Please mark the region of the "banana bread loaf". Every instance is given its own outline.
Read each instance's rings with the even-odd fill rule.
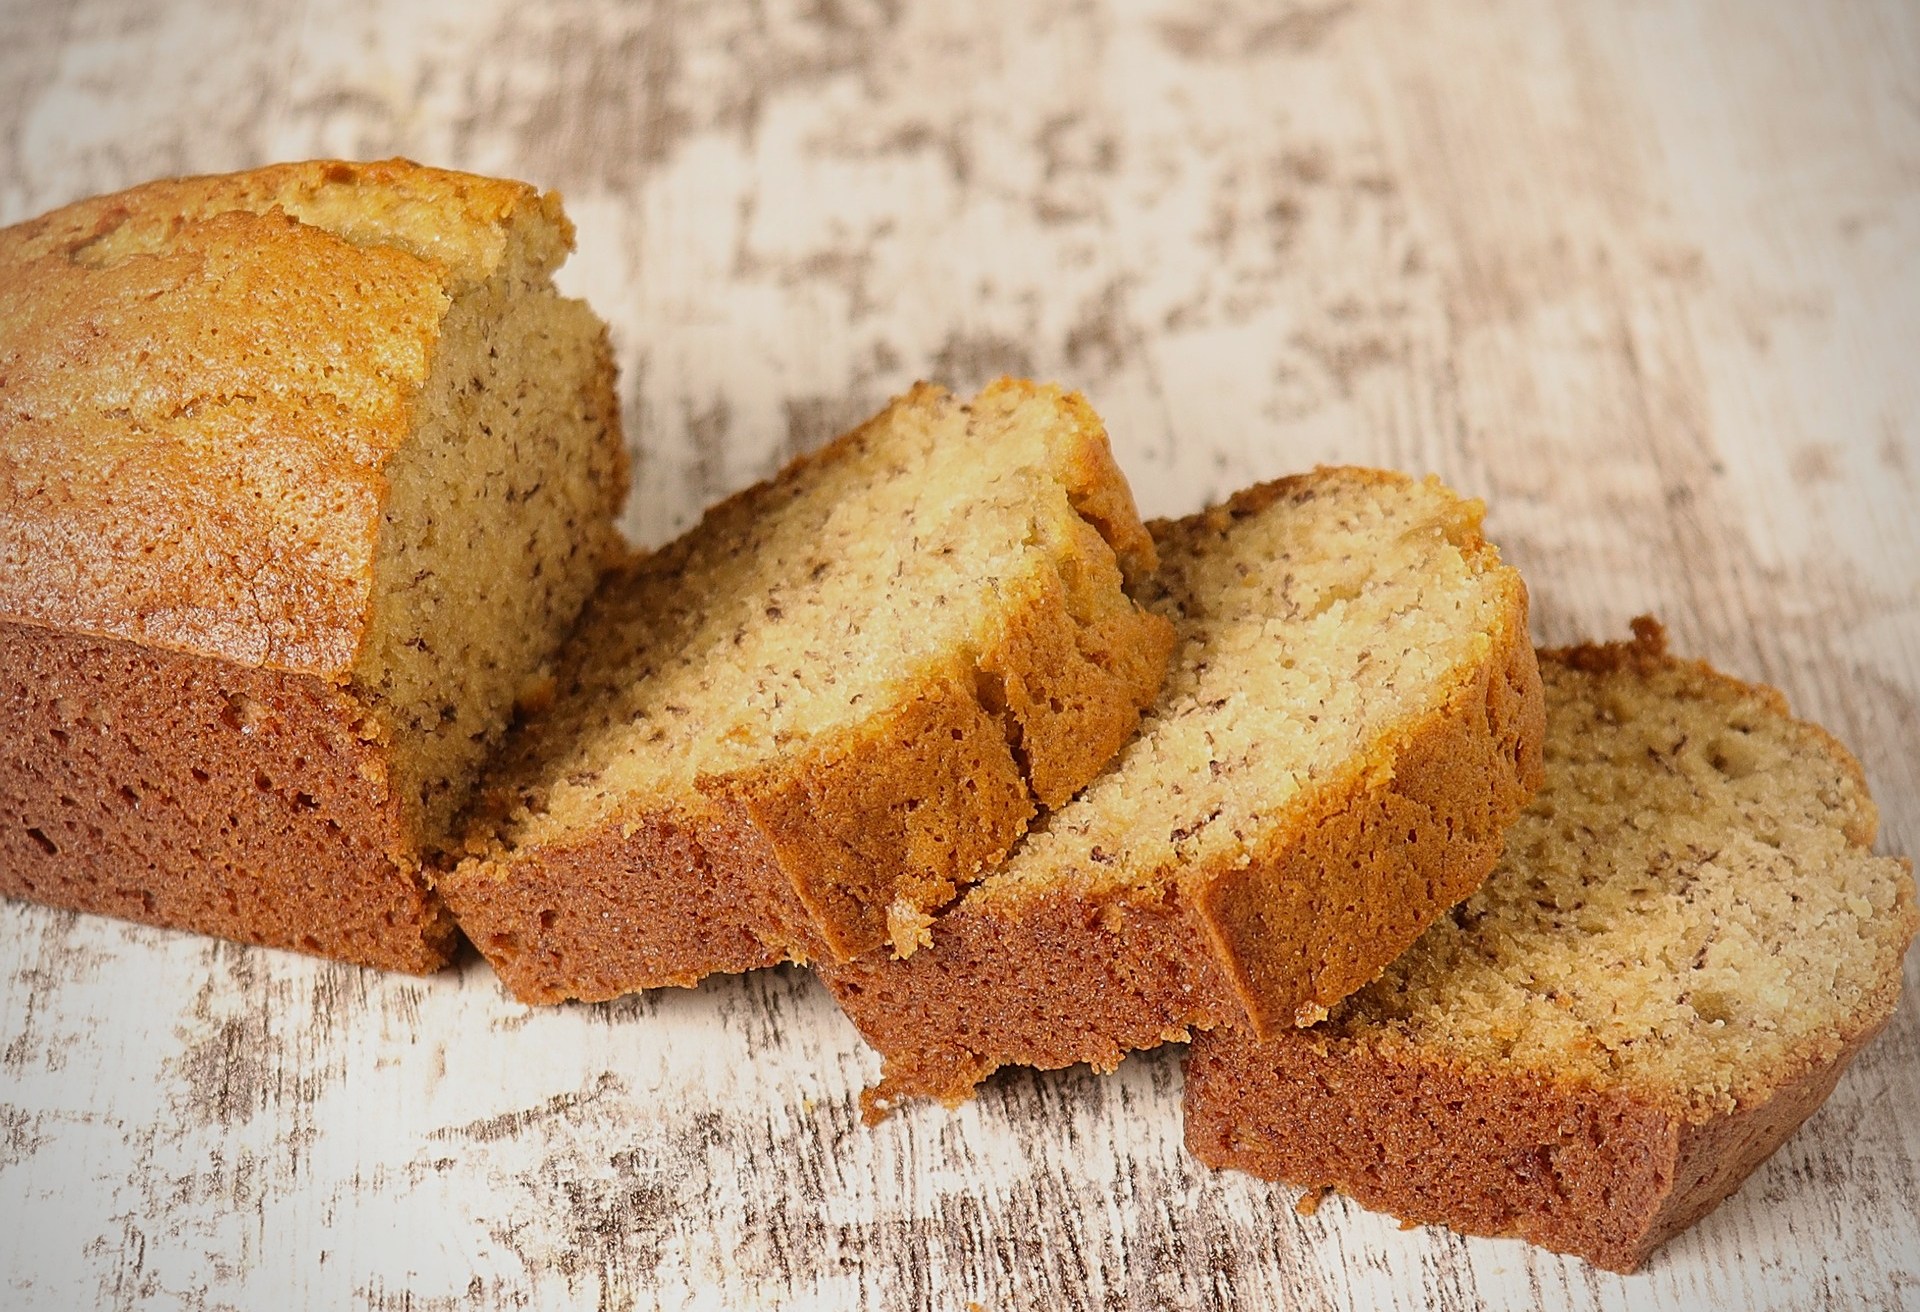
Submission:
[[[1892,1014],[1917,920],[1910,866],[1869,852],[1877,817],[1854,759],[1821,729],[1792,719],[1778,694],[1666,656],[1659,627],[1639,620],[1634,642],[1542,654],[1548,713],[1545,786],[1509,834],[1506,857],[1484,886],[1319,1027],[1260,1039],[1239,1028],[1196,1036],[1188,1061],[1187,1143],[1202,1160],[1309,1187],[1335,1187],[1366,1206],[1480,1235],[1515,1235],[1623,1272],[1720,1203],[1825,1100],[1848,1062]]]
[[[1329,469],[1255,488],[1193,518],[1152,526],[1162,561],[1148,601],[1173,624],[1179,641],[1165,690],[1113,767],[1036,829],[1005,864],[934,921],[911,957],[879,952],[819,969],[844,1009],[885,1059],[885,1083],[867,1102],[871,1116],[904,1094],[960,1098],[1000,1064],[1113,1066],[1128,1052],[1229,1022],[1265,1033],[1310,1021],[1377,973],[1494,866],[1502,832],[1537,783],[1542,714],[1523,583],[1480,535],[1481,508],[1440,486],[1374,470]]]
[[[1122,746],[1161,682],[1172,638],[1165,621],[1135,605],[1126,588],[1151,573],[1155,556],[1097,418],[1076,394],[1004,379],[967,404],[922,385],[862,427],[715,508],[681,540],[613,575],[595,597],[563,659],[550,710],[527,723],[490,789],[491,816],[474,831],[474,855],[439,882],[461,924],[521,1000],[596,999],[786,960],[846,956],[889,942],[910,951],[929,913],[1004,854],[1040,807],[1062,803]]]
[[[585,305],[556,295],[550,277],[573,240],[557,197],[522,185],[393,162],[316,162],[157,183],[72,205],[0,233],[0,729],[0,890],[9,895],[416,972],[443,965],[457,936],[422,874],[422,853],[443,839],[522,690],[539,676],[614,550],[625,469],[606,333]]]

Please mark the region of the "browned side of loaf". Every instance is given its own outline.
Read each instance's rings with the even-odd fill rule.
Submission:
[[[385,744],[364,707],[328,681],[0,620],[0,855],[0,894],[420,974],[446,965],[458,940],[453,922],[427,888],[403,836],[400,803],[389,791]]]
[[[899,960],[882,949],[844,964],[817,963],[815,968],[864,1037],[884,1058],[884,1081],[865,1099],[870,1118],[905,1098],[929,1095],[951,1103],[971,1096],[976,1085],[1003,1064],[1053,1069],[1085,1061],[1102,1070],[1115,1068],[1127,1052],[1186,1037],[1187,1030],[1231,1023],[1240,1008],[1199,923],[1172,888],[1122,890],[1098,899],[1065,892],[1018,901],[967,902],[935,923],[933,944]]]
[[[1186,1138],[1189,1149],[1205,1163],[1310,1188],[1335,1188],[1366,1207],[1475,1235],[1519,1237],[1615,1271],[1632,1272],[1657,1247],[1720,1204],[1826,1100],[1850,1059],[1884,1026],[1884,1017],[1768,1095],[1724,1114],[1695,1118],[1643,1097],[1525,1074],[1468,1070],[1297,1031],[1262,1042],[1226,1029],[1196,1038],[1186,1069]]]
[[[1155,568],[1154,550],[1096,416],[1076,394],[1061,398],[1077,428],[1062,474],[1083,529],[1055,572],[1015,599],[984,651],[938,675],[893,708],[749,773],[700,780],[703,797],[639,808],[566,843],[477,856],[438,878],[438,891],[517,997],[530,1002],[601,999],[785,961],[843,960],[877,949],[916,926],[894,924],[889,912],[902,905],[913,923],[1000,862],[1041,805],[1058,805],[1095,775],[1127,741],[1159,691],[1175,640],[1169,622],[1136,604],[1120,585]],[[1035,388],[1021,380],[1002,380],[984,393]],[[802,460],[828,458],[831,446]]]
[[[1245,869],[1189,870],[1159,884],[1047,890],[989,898],[976,892],[934,923],[932,944],[901,960],[883,951],[816,967],[841,1006],[885,1060],[885,1078],[868,1105],[881,1110],[903,1096],[961,1099],[998,1066],[1014,1064],[1056,1068],[1084,1061],[1109,1070],[1127,1053],[1222,1024],[1246,1023],[1266,1031],[1317,1019],[1324,1009],[1374,977],[1442,912],[1474,891],[1499,858],[1502,833],[1539,785],[1545,713],[1522,592],[1487,662],[1433,713],[1395,734],[1370,758],[1296,807],[1295,818]]]
[[[982,872],[999,863],[1040,806],[1058,806],[1094,776],[1128,740],[1161,686],[1174,642],[1170,623],[1136,604],[1119,584],[1152,571],[1157,557],[1097,416],[1076,393],[1058,400],[1075,431],[1060,471],[1081,529],[1055,571],[1043,572],[1026,595],[1008,599],[1008,613],[973,667],[932,679],[919,695],[847,732],[745,775],[703,780],[701,789],[742,823],[757,828],[819,933],[770,939],[786,956],[848,959],[889,941],[889,910],[902,901],[918,913],[940,907]],[[1026,380],[1000,379],[983,392],[976,405],[1041,389]],[[857,440],[859,429],[806,460],[827,459],[836,445]]]
[[[515,997],[526,1004],[609,1000],[642,987],[691,986],[708,973],[747,971],[784,960],[791,944],[811,941],[811,922],[757,831],[707,816],[677,816],[664,812],[627,825],[609,823],[570,848],[540,848],[504,862],[467,865],[456,879],[442,878],[441,895]]]
[[[463,928],[488,957],[512,992],[523,1001],[600,1000],[651,987],[692,985],[707,974],[738,971],[831,953],[822,926],[854,927],[875,942],[885,938],[887,902],[906,880],[954,882],[999,856],[1033,811],[1027,791],[1008,754],[1001,729],[965,688],[941,682],[894,712],[865,721],[856,734],[815,751],[748,799],[731,792],[691,813],[665,808],[610,820],[565,845],[550,844],[467,862],[439,879],[439,890]],[[841,873],[837,884],[819,876],[823,869]]]
[[[934,906],[1000,859],[1034,813],[1034,802],[999,717],[988,712],[976,690],[952,678],[930,683],[921,695],[753,778],[709,781],[711,807],[694,817],[668,807],[612,820],[572,842],[470,860],[438,880],[439,893],[518,999],[530,1002],[605,999],[645,988],[693,984],[706,975],[861,952],[888,940],[888,909],[897,898]],[[1146,650],[1128,657],[1156,680],[1165,663]],[[1068,669],[1060,682],[1062,700],[1085,694]],[[1043,616],[1019,618],[1017,628],[1047,629]],[[1029,665],[1028,680],[1045,688],[1046,673]],[[1151,696],[1150,686],[1125,694],[1137,702]]]
[[[1193,882],[1196,907],[1254,1031],[1262,1035],[1320,1020],[1328,1008],[1375,978],[1443,912],[1475,892],[1500,859],[1507,829],[1543,782],[1544,693],[1529,633],[1525,593],[1515,579],[1513,602],[1486,662],[1437,709],[1399,731],[1341,780],[1292,811],[1289,827],[1271,841],[1261,859],[1244,868],[1210,872]]]

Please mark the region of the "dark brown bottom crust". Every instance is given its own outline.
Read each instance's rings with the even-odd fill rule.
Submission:
[[[1118,590],[1099,599],[1138,629],[1076,625],[1062,584],[1012,612],[1008,639],[975,674],[929,679],[917,694],[791,759],[742,776],[700,781],[701,795],[660,801],[652,811],[608,821],[565,841],[476,858],[438,876],[438,891],[516,997],[525,1002],[596,1001],[660,986],[689,986],[710,973],[733,973],[786,961],[844,960],[911,934],[980,872],[998,864],[1032,819],[1042,778],[1055,790],[1089,779],[1125,741],[1157,687],[1167,659],[1164,622],[1138,611]]]
[[[824,950],[812,920],[757,828],[713,815],[701,818],[654,817],[623,835],[615,826],[570,850],[538,849],[499,863],[470,864],[441,877],[439,888],[453,912],[515,997],[524,1002],[605,1001],[642,988],[694,985],[708,973],[746,971]]]
[[[11,623],[0,627],[0,849],[0,894],[417,974],[444,967],[459,941],[453,921],[418,873],[388,789],[385,751],[357,701],[320,680]]]
[[[1052,897],[1011,905],[965,906],[936,922],[934,944],[903,960],[878,951],[847,963],[817,963],[815,968],[849,1018],[884,1059],[884,1081],[863,1100],[871,1121],[906,1097],[935,1097],[950,1104],[970,1096],[979,1082],[1003,1064],[1055,1069],[1082,1062],[1112,1070],[1128,1052],[1187,1037],[1189,1029],[1225,1024],[1244,1014],[1197,921],[1169,887],[1162,896],[1143,889],[1125,898]]]
[[[1561,1084],[1536,1076],[1464,1071],[1412,1057],[1397,1060],[1349,1041],[1323,1040],[1311,1033],[1282,1034],[1264,1043],[1232,1029],[1195,1037],[1186,1068],[1186,1141],[1200,1161],[1307,1188],[1334,1188],[1371,1209],[1469,1234],[1520,1238],[1621,1273],[1634,1271],[1655,1248],[1714,1209],[1828,1097],[1851,1057],[1878,1032],[1877,1025],[1829,1060],[1792,1079],[1760,1103],[1697,1122],[1625,1093]]]
[[[1376,976],[1442,912],[1474,891],[1499,860],[1506,828],[1540,784],[1544,712],[1539,673],[1521,609],[1486,665],[1429,718],[1381,749],[1391,771],[1356,770],[1357,781],[1329,786],[1302,806],[1290,836],[1244,868],[1186,871],[1156,888],[1127,887],[987,897],[976,891],[934,923],[932,944],[901,960],[884,951],[815,966],[845,1012],[885,1060],[884,1083],[866,1099],[870,1118],[907,1096],[965,1099],[979,1081],[1002,1064],[1057,1068],[1082,1062],[1110,1070],[1125,1054],[1220,1025],[1252,1026],[1258,1033],[1306,1022]]]
[[[994,425],[1027,400],[1051,397],[1061,441],[1052,458],[1074,516],[1045,552],[1050,563],[1005,582],[981,648],[920,672],[909,695],[737,773],[700,778],[685,794],[626,798],[619,819],[520,847],[512,824],[497,826],[491,854],[479,825],[475,857],[438,877],[438,890],[514,994],[523,1001],[595,1000],[785,961],[845,960],[890,944],[910,944],[929,917],[1006,856],[1041,806],[1062,804],[1127,742],[1161,686],[1173,644],[1172,626],[1130,597],[1121,565],[1150,569],[1153,555],[1098,420],[1080,397],[1003,378],[970,403]],[[923,383],[859,429],[712,509],[693,533],[607,581],[581,621],[572,666],[604,659],[583,653],[606,616],[650,603],[661,576],[699,544],[728,539],[782,500],[794,471],[838,459],[884,429],[898,409],[946,405],[944,391]],[[504,815],[515,803],[510,785],[500,791]],[[543,731],[536,718],[523,745]]]
[[[566,844],[538,845],[467,862],[438,876],[438,891],[517,999],[530,1003],[604,1000],[646,988],[693,985],[705,976],[856,952],[886,940],[891,902],[938,905],[951,897],[959,879],[1000,857],[1033,812],[1028,788],[1014,765],[999,724],[984,713],[971,690],[947,684],[861,726],[835,756],[716,790],[720,795],[600,824]]]

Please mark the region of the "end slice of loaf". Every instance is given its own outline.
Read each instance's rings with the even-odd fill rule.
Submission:
[[[0,731],[0,890],[9,895],[411,971],[444,965],[458,935],[421,873],[423,853],[441,844],[521,693],[539,677],[619,544],[614,525],[626,474],[606,332],[584,304],[557,295],[550,276],[573,242],[559,199],[525,185],[414,166],[324,161],[157,183],[79,203],[0,232]]]
[[[1151,528],[1162,558],[1149,603],[1173,625],[1179,643],[1163,693],[1116,764],[1031,834],[1002,869],[980,882],[929,927],[929,944],[905,959],[878,952],[819,970],[847,1014],[885,1058],[885,1082],[867,1104],[872,1115],[903,1095],[962,1098],[999,1065],[1114,1067],[1125,1053],[1226,1023],[1265,1032],[1309,1022],[1373,976],[1493,868],[1502,831],[1537,784],[1542,714],[1523,583],[1480,535],[1481,507],[1438,484],[1370,470],[1328,469],[1244,491],[1222,507]]]
[[[1150,574],[1156,558],[1097,418],[1077,394],[1005,379],[967,403],[923,384],[862,427],[715,508],[685,537],[611,577],[596,596],[564,658],[551,709],[528,724],[493,788],[494,821],[475,834],[477,853],[439,883],[464,928],[522,1000],[597,999],[787,960],[851,955],[887,944],[911,952],[929,914],[1002,857],[1040,807],[1062,803],[1128,739],[1163,677],[1171,639],[1166,621],[1135,604],[1127,587]]]
[[[1310,1187],[1334,1187],[1369,1207],[1479,1235],[1515,1235],[1623,1272],[1720,1203],[1825,1100],[1848,1062],[1893,1013],[1904,954],[1918,924],[1910,865],[1869,853],[1877,817],[1855,760],[1823,730],[1791,718],[1780,695],[1668,657],[1657,624],[1640,620],[1634,642],[1542,653],[1548,712],[1545,786],[1508,835],[1507,856],[1482,888],[1320,1027],[1261,1040],[1242,1029],[1195,1037],[1187,1070],[1187,1143],[1202,1160]]]

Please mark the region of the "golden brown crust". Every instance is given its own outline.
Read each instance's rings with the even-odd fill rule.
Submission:
[[[396,456],[412,437],[452,304],[496,275],[516,291],[541,285],[572,242],[558,199],[523,185],[392,162],[315,161],[223,176],[169,180],[78,203],[0,232],[0,611],[11,686],[0,728],[32,746],[0,767],[0,805],[24,818],[7,830],[5,893],[408,971],[445,964],[458,933],[419,871],[419,849],[431,843],[398,720],[365,683]],[[603,443],[594,545],[608,535],[625,479],[610,355],[599,353],[580,399]],[[227,723],[237,704],[262,710],[272,729]],[[467,778],[456,770],[441,782],[457,793]]]
[[[815,964],[843,1008],[886,1061],[885,1080],[868,1105],[871,1113],[909,1095],[958,1100],[1000,1064],[1060,1067],[1082,1061],[1110,1069],[1127,1052],[1218,1025],[1244,1023],[1264,1031],[1313,1020],[1334,1002],[1374,977],[1440,913],[1475,889],[1497,861],[1504,830],[1540,783],[1544,713],[1540,679],[1527,633],[1525,589],[1515,574],[1485,658],[1447,689],[1435,710],[1384,739],[1371,753],[1290,805],[1244,867],[1189,867],[1168,881],[1105,885],[1099,889],[995,890],[995,897],[969,896],[936,922],[932,945],[901,961],[873,952],[849,962]],[[1252,514],[1305,485],[1283,480],[1245,492],[1209,514]]]
[[[1518,1237],[1622,1273],[1636,1269],[1656,1247],[1719,1205],[1827,1099],[1848,1063],[1882,1029],[1897,1005],[1901,981],[1898,959],[1835,1028],[1808,1035],[1771,1069],[1752,1071],[1733,1097],[1694,1098],[1683,1088],[1464,1058],[1437,1045],[1408,1044],[1389,1028],[1369,1032],[1351,1017],[1319,1028],[1257,1036],[1226,1027],[1196,1037],[1186,1065],[1187,1146],[1203,1161],[1314,1189],[1337,1188],[1365,1206],[1474,1234]],[[1668,655],[1661,626],[1646,617],[1634,621],[1634,640],[1542,651],[1538,659],[1597,676],[1687,674],[1688,695],[1742,704],[1758,698],[1782,718],[1790,713],[1780,693]],[[1907,940],[1920,925],[1910,878],[1899,882],[1893,911]],[[1809,734],[1857,778],[1858,764],[1829,734]],[[1872,836],[1849,810],[1845,832],[1861,848]]]
[[[1062,468],[1072,508],[1097,530],[1114,552],[1130,590],[1141,585],[1158,567],[1157,549],[1150,531],[1139,516],[1131,489],[1113,457],[1104,426],[1082,394],[1049,388],[1071,424],[1071,435]],[[981,396],[987,400],[1002,392],[1028,396],[1042,389],[1027,380],[1003,378],[990,385]]]
[[[997,633],[977,659],[982,704],[1001,717],[1018,765],[1040,806],[1061,806],[1106,764],[1136,731],[1141,714],[1159,692],[1176,640],[1170,622],[1137,603],[1133,594],[1158,565],[1153,540],[1137,515],[1129,487],[1112,458],[1104,428],[1080,395],[1053,391],[1071,426],[1058,458],[1076,520],[1068,529],[1071,539],[1052,571],[1035,580],[1036,591],[1009,608]],[[1016,384],[1003,379],[982,393],[981,403]]]
[[[1118,751],[1159,689],[1173,643],[1171,627],[1128,596],[1116,555],[1150,567],[1153,550],[1097,420],[1079,397],[1005,378],[985,389],[971,405],[992,406],[1045,392],[1067,419],[1062,449],[1052,452],[1079,516],[1056,563],[1009,594],[982,651],[927,674],[917,694],[748,771],[700,777],[698,798],[636,798],[611,820],[556,844],[496,845],[437,877],[440,892],[517,997],[530,1002],[606,997],[786,960],[846,959],[870,950],[913,951],[917,926],[1003,857],[1041,805],[1063,802]],[[777,499],[795,471],[835,457],[888,417],[884,414],[708,511],[708,520],[756,513]],[[608,581],[611,590],[674,571],[690,549],[692,534]],[[945,391],[922,383],[894,404],[912,408],[945,399]],[[724,860],[712,851],[719,832],[727,834]]]
[[[0,616],[337,679],[349,674],[367,626],[375,548],[387,491],[381,469],[411,431],[414,407],[451,294],[501,260],[515,207],[536,206],[557,220],[557,201],[524,186],[390,163],[358,166],[324,161],[227,176],[167,181],[79,203],[0,233],[0,373],[6,397],[0,428]]]
[[[458,941],[452,921],[422,880],[388,778],[383,732],[354,699],[322,680],[0,620],[0,712],[9,748],[0,758],[0,894],[420,974],[444,966]]]
[[[285,217],[226,214],[185,230],[167,251],[100,270],[56,256],[8,269],[0,286],[0,314],[10,327],[0,354],[8,401],[0,479],[0,614],[249,664],[343,678],[353,665],[369,609],[373,558],[385,495],[381,466],[410,429],[410,392],[424,382],[445,299],[438,280],[415,257],[385,249],[362,250]],[[331,362],[353,376],[388,376],[388,385],[337,399],[317,380],[305,388],[289,359]],[[337,261],[338,272],[363,287],[351,314],[342,315],[335,284],[292,276],[300,262]]]
[[[1696,1122],[1624,1089],[1601,1090],[1523,1072],[1475,1071],[1368,1049],[1317,1043],[1311,1031],[1281,1034],[1259,1044],[1221,1031],[1197,1041],[1186,1064],[1186,1145],[1203,1162],[1313,1189],[1335,1188],[1366,1207],[1472,1234],[1519,1237],[1611,1270],[1631,1273],[1657,1246],[1715,1208],[1829,1096],[1846,1064],[1884,1025],[1883,1017],[1850,1036],[1832,1060],[1811,1066],[1733,1111]]]
[[[120,192],[84,199],[0,231],[0,267],[57,254],[96,267],[169,246],[186,226],[236,212],[263,216],[277,209],[310,227],[334,233],[357,245],[393,246],[435,265],[454,288],[483,280],[499,265],[507,249],[506,227],[531,208],[552,228],[551,239],[535,250],[537,268],[556,268],[572,245],[573,231],[554,192],[542,193],[525,183],[423,166],[402,158],[366,162],[325,159],[277,164],[236,173],[160,179]]]
[[[890,908],[901,898],[916,907],[941,906],[982,869],[998,862],[1035,812],[1028,790],[1000,727],[956,672],[907,701],[747,776],[701,780],[702,789],[740,822],[763,835],[773,864],[784,876],[830,955],[849,956],[888,941]],[[812,954],[804,941],[782,941],[771,924],[765,932],[770,944],[802,959]]]
[[[817,944],[811,921],[758,831],[711,812],[691,815],[662,812],[637,822],[608,821],[569,846],[548,845],[504,859],[463,862],[456,877],[441,875],[438,890],[515,997],[527,1004],[608,1000],[632,991],[638,978],[653,986],[693,986],[707,973],[739,972],[779,963],[798,944]]]
[[[1373,979],[1444,911],[1472,893],[1500,860],[1505,830],[1541,785],[1545,713],[1542,687],[1528,632],[1526,594],[1516,574],[1509,581],[1509,599],[1485,663],[1467,673],[1434,711],[1400,729],[1287,816],[1249,867],[1189,875],[1195,907],[1235,988],[1241,1012],[1259,1035],[1314,1022],[1337,1002]]]

